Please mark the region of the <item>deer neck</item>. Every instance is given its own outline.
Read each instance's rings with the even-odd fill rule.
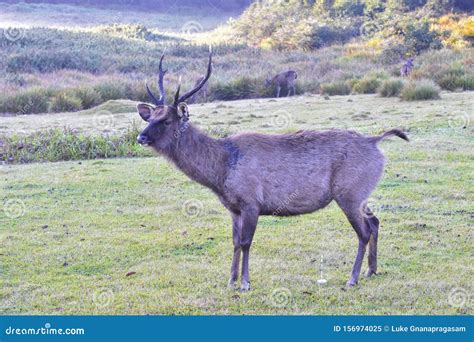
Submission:
[[[188,122],[184,122],[176,133],[174,142],[166,154],[180,170],[184,172],[188,177],[218,193],[222,193],[227,155],[225,146],[223,142],[208,136],[192,125]]]

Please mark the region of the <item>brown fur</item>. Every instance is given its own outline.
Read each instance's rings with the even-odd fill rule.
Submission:
[[[175,93],[173,105],[167,106],[164,102],[164,89],[160,86],[161,98],[157,98],[149,91],[150,96],[156,105],[138,104],[137,109],[142,119],[149,123],[137,138],[139,144],[152,146],[156,151],[169,159],[190,178],[212,190],[231,214],[234,250],[229,283],[233,287],[237,281],[241,255],[242,259],[241,290],[250,290],[249,269],[249,256],[250,248],[260,215],[290,216],[313,212],[324,207],[335,200],[345,214],[358,236],[358,250],[348,285],[352,286],[357,283],[367,244],[369,248],[367,276],[375,274],[377,267],[377,246],[379,221],[366,206],[366,202],[382,175],[384,163],[383,153],[376,147],[378,142],[392,135],[409,140],[401,130],[393,129],[379,136],[367,137],[353,131],[337,130],[323,132],[307,131],[278,135],[268,135],[252,133],[242,134],[223,139],[213,139],[190,124],[187,106],[183,102],[190,98],[202,88],[210,77],[212,69],[212,52],[210,52],[206,76],[191,90],[179,97],[180,85]],[[294,81],[297,76],[294,71],[289,71],[282,78],[288,80],[289,74]],[[159,85],[163,82],[162,55],[160,62]],[[271,80],[281,86],[277,76]]]
[[[414,66],[414,58],[412,57],[404,59],[404,64],[403,64],[400,70],[400,73],[402,77],[408,77],[410,74]]]
[[[295,87],[297,76],[296,71],[290,70],[278,74],[272,78],[265,81],[265,86],[276,86],[276,97],[280,96],[281,87],[285,87],[289,90],[287,96],[291,96],[290,95],[292,91],[295,96]]]
[[[169,159],[190,178],[212,190],[233,216],[234,255],[230,283],[234,283],[237,279],[241,251],[243,253],[242,268],[242,290],[249,290],[248,259],[249,251],[259,215],[290,216],[313,212],[326,206],[334,199],[347,216],[359,238],[359,249],[349,285],[356,285],[365,249],[370,239],[369,266],[369,275],[376,273],[376,247],[378,232],[378,220],[374,217],[364,217],[361,208],[375,187],[383,172],[384,156],[377,146],[378,142],[393,134],[408,140],[402,131],[395,129],[375,137],[367,137],[353,131],[335,130],[322,132],[308,131],[277,135],[246,133],[222,139],[214,139],[206,135],[192,125],[173,107],[152,107],[141,103],[138,107],[139,114],[150,124],[139,136],[139,142],[151,145],[156,151]]]

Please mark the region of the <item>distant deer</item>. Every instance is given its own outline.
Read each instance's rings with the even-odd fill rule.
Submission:
[[[290,96],[292,90],[294,96],[295,94],[295,85],[297,77],[296,71],[290,70],[280,73],[273,77],[265,80],[265,87],[276,86],[276,98],[280,97],[280,92],[282,87],[288,87],[288,92],[287,96]]]
[[[408,77],[412,70],[414,66],[414,57],[409,57],[411,58],[403,59],[404,63],[401,68],[400,71],[401,76],[404,77]]]
[[[357,284],[367,245],[369,249],[367,277],[377,272],[377,248],[379,221],[366,206],[366,202],[383,173],[384,157],[376,145],[386,138],[394,135],[408,141],[407,137],[401,130],[393,129],[377,136],[365,136],[349,130],[315,131],[299,131],[294,133],[275,135],[247,133],[219,139],[215,139],[205,134],[189,122],[189,112],[184,102],[196,93],[205,85],[211,74],[212,53],[210,53],[206,75],[196,87],[180,96],[180,84],[175,92],[173,105],[166,105],[163,84],[162,56],[160,61],[158,83],[161,94],[159,98],[149,91],[153,105],[142,103],[137,105],[138,114],[149,124],[137,137],[139,144],[150,146],[171,161],[190,178],[212,190],[230,213],[233,223],[233,256],[229,284],[234,289],[238,278],[240,259],[242,254],[241,290],[246,291],[250,289],[249,267],[249,254],[258,219],[262,215],[289,216],[310,213],[322,208],[335,200],[344,213],[358,236],[358,249],[348,286]]]
[[[209,91],[208,85],[206,82],[201,89],[192,96],[191,96],[187,102],[189,104],[196,103],[199,98],[204,99],[208,97],[208,89]],[[194,87],[196,87],[201,83],[204,78],[204,76],[202,76],[197,79],[194,85]]]

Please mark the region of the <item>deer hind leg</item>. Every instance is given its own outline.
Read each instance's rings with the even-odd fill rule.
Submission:
[[[241,229],[242,223],[241,216],[236,214],[232,214],[233,225],[232,229],[233,237],[233,247],[234,245],[233,254],[233,258],[232,260],[230,277],[228,284],[228,287],[234,289],[236,288],[237,284],[239,270],[240,258],[242,249],[240,245],[241,239]]]
[[[353,266],[351,276],[347,283],[347,286],[355,286],[358,282],[362,264],[367,246],[371,235],[370,226],[366,222],[361,209],[363,201],[355,201],[349,198],[340,198],[335,200],[343,211],[354,229],[358,237],[358,251]]]
[[[366,219],[366,224],[369,225],[371,232],[369,243],[368,267],[368,269],[365,275],[367,278],[377,273],[377,248],[378,240],[379,222],[378,218],[371,214],[371,216]],[[369,208],[369,212],[371,212],[370,210]]]

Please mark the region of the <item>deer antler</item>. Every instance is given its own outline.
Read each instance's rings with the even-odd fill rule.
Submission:
[[[162,54],[159,65],[159,74],[158,85],[160,93],[160,97],[158,98],[154,95],[148,85],[149,84],[146,84],[146,88],[148,93],[154,104],[158,105],[159,106],[164,106],[165,104],[165,92],[163,82],[164,77],[167,71],[168,70],[163,70],[162,66],[162,62],[165,54],[166,49],[165,49]]]
[[[208,65],[207,72],[205,76],[197,86],[193,89],[184,94],[185,95],[179,96],[179,94],[180,86],[179,85],[175,95],[174,107],[175,106],[176,106],[180,103],[185,101],[199,91],[209,79],[212,71],[212,48],[210,45],[209,50],[209,60]]]

